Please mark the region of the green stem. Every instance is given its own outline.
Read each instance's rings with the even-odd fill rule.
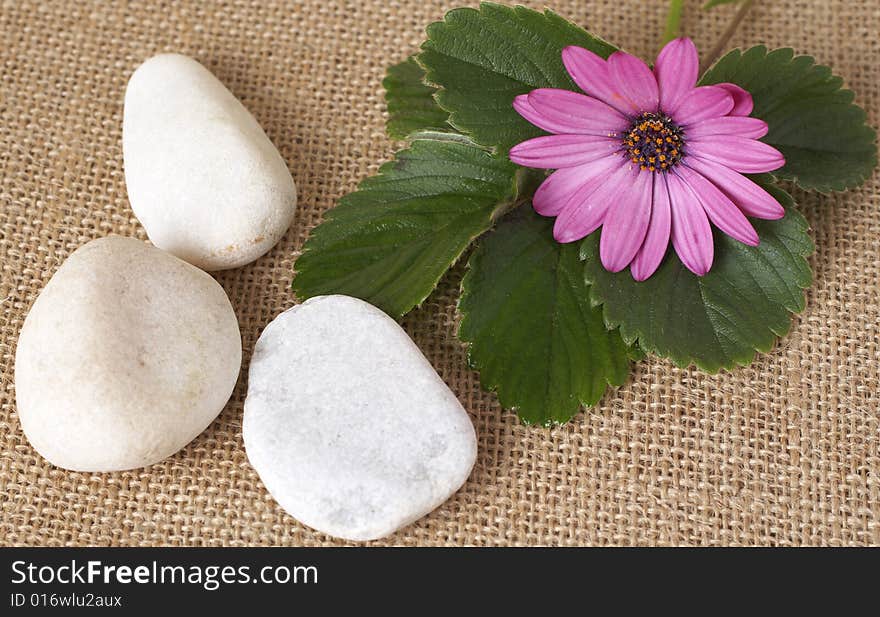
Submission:
[[[669,7],[669,11],[667,16],[666,25],[663,37],[663,43],[664,45],[678,36],[679,32],[684,0],[670,0]]]
[[[725,49],[730,40],[756,0],[745,0],[740,6],[732,21],[728,26],[709,53],[705,56],[699,71],[700,75],[706,72],[718,58]]]

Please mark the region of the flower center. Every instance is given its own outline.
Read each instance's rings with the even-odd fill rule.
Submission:
[[[645,171],[658,172],[666,171],[676,165],[681,158],[683,146],[682,131],[669,117],[662,113],[644,113],[637,118],[629,131],[623,139],[625,153],[633,163],[639,165],[641,170]]]

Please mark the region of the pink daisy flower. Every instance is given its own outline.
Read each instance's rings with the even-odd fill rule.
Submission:
[[[533,205],[538,214],[555,217],[554,238],[563,244],[584,238],[601,226],[600,257],[604,268],[615,273],[629,266],[634,279],[645,280],[658,269],[670,241],[684,265],[700,277],[710,271],[715,253],[710,222],[723,232],[748,245],[758,245],[759,237],[747,217],[778,220],[785,212],[773,197],[742,174],[769,172],[785,164],[780,152],[759,140],[769,129],[764,121],[749,116],[754,105],[750,93],[731,83],[697,87],[698,54],[690,38],[671,40],[660,52],[653,71],[639,58],[617,51],[606,60],[585,49],[573,46],[563,49],[562,60],[569,74],[585,94],[559,89],[541,88],[515,98],[514,109],[529,122],[552,134],[522,142],[510,150],[510,160],[522,166],[555,170],[534,194]]]

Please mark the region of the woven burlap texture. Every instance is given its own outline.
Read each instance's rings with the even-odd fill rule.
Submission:
[[[334,203],[393,153],[394,145],[385,137],[381,82],[386,66],[417,50],[427,24],[440,18],[454,3],[425,0],[162,2],[0,1],[0,374],[0,545],[333,545],[342,543],[299,524],[276,505],[247,461],[240,434],[248,355],[264,325],[296,301],[290,289],[294,260],[308,233]],[[436,511],[378,544],[419,545],[859,545],[880,543],[880,295],[880,184],[877,173],[861,189],[826,197],[794,191],[817,245],[805,313],[795,318],[791,334],[750,366],[713,376],[652,357],[635,365],[630,381],[567,425],[550,429],[524,426],[481,388],[455,335],[459,266],[423,306],[404,319],[405,327],[472,416],[480,444],[476,466],[464,487]],[[150,468],[120,473],[75,473],[52,467],[29,446],[16,415],[13,374],[16,339],[29,307],[65,257],[91,239],[117,233],[147,239],[128,204],[123,175],[121,129],[125,85],[132,71],[147,58],[163,50],[187,53],[211,69],[256,116],[287,162],[297,182],[301,200],[295,222],[280,244],[252,265],[216,275],[235,307],[241,325],[245,363],[232,399],[213,424],[181,452]],[[735,45],[791,46],[832,66],[856,93],[874,127],[880,118],[880,6],[876,0],[762,0],[731,42]],[[653,57],[662,33],[666,2],[656,0],[572,0],[547,4],[568,18],[645,57]],[[683,26],[703,50],[709,48],[735,12],[729,5],[705,14],[688,1]]]

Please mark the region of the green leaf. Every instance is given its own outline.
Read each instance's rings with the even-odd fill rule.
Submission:
[[[459,304],[462,315],[459,337],[469,343],[469,363],[480,371],[483,388],[496,391],[502,407],[515,409],[525,422],[546,424],[567,421],[579,411],[581,404],[593,405],[602,397],[608,385],[620,386],[626,378],[629,368],[629,350],[616,330],[610,331],[605,327],[600,310],[591,306],[576,245],[556,243],[552,235],[552,221],[539,216],[528,206],[505,218],[498,228],[482,240],[470,258]]]
[[[518,193],[518,184],[525,173],[506,160],[495,158],[462,136],[437,133],[417,134],[410,148],[399,152],[394,161],[384,164],[377,175],[363,181],[356,192],[344,196],[311,233],[296,264],[297,273],[292,286],[302,300],[317,295],[340,293],[367,300],[397,319],[428,297],[442,276],[475,238],[490,228],[494,220],[514,202]]]
[[[478,10],[470,8],[455,9],[446,14],[444,21],[431,24],[427,30],[428,38],[416,60],[427,69],[427,81],[438,86],[437,100],[443,108],[451,112],[450,123],[482,145],[494,148],[505,155],[510,147],[524,140],[543,134],[541,130],[524,120],[512,107],[514,97],[540,87],[550,87],[578,90],[563,67],[561,56],[563,47],[577,45],[591,50],[603,57],[610,55],[616,48],[548,10],[542,13],[521,7],[513,8],[484,2]]]
[[[703,5],[703,10],[708,10],[720,5],[728,4],[732,4],[740,2],[742,0],[710,0]]]
[[[877,163],[876,132],[866,122],[865,111],[853,104],[854,92],[842,88],[842,78],[833,75],[829,67],[815,64],[810,56],[795,56],[792,49],[768,50],[760,45],[744,52],[737,50],[731,51],[708,70],[701,81],[705,84],[732,82],[748,90],[754,98],[755,107],[752,115],[765,120],[769,126],[769,134],[762,140],[780,150],[786,158],[786,165],[773,173],[778,177],[791,180],[803,188],[823,191],[842,190],[859,185],[869,176]]]
[[[760,246],[750,247],[716,231],[714,264],[707,275],[698,277],[686,269],[671,249],[664,262],[652,277],[640,283],[633,280],[629,270],[611,274],[602,267],[598,253],[600,231],[586,238],[581,246],[581,255],[585,262],[585,278],[591,285],[591,297],[594,303],[603,305],[605,323],[619,327],[624,339],[631,344],[636,340],[645,351],[669,358],[680,367],[693,364],[709,372],[749,364],[757,351],[770,351],[777,337],[787,334],[792,314],[804,309],[803,289],[811,283],[811,272],[806,258],[814,249],[805,219],[793,209],[792,197],[762,177],[753,177],[787,209],[785,217],[777,221],[751,220],[760,237]]]
[[[405,61],[389,68],[383,83],[389,117],[386,126],[389,136],[395,139],[404,139],[416,131],[435,129],[435,130],[452,129],[447,122],[448,112],[441,109],[433,97],[437,89],[424,84],[425,72],[411,56]]]

